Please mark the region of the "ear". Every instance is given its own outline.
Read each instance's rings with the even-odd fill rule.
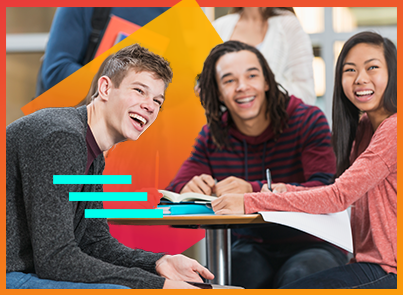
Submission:
[[[223,96],[220,90],[218,88],[217,92],[218,90],[218,98],[220,102],[224,104],[224,101]]]
[[[269,86],[267,82],[265,80],[264,90],[265,92],[269,90]]]
[[[101,100],[107,100],[109,99],[109,95],[112,87],[112,82],[109,77],[105,76],[101,76],[98,81],[98,93]]]

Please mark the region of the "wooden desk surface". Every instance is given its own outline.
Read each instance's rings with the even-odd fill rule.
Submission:
[[[244,224],[265,223],[265,222],[260,214],[249,214],[247,215],[192,215],[170,216],[165,216],[162,218],[109,218],[108,221],[109,223],[117,225],[211,225],[234,224]]]

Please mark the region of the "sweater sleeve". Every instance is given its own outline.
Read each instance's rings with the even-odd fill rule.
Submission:
[[[64,132],[54,132],[43,140],[32,158],[27,155],[31,152],[26,150],[25,158],[31,161],[24,171],[24,201],[27,218],[27,222],[31,238],[35,271],[39,278],[64,281],[94,283],[106,283],[124,285],[133,288],[162,288],[165,279],[138,267],[128,267],[115,265],[108,260],[104,261],[91,255],[98,247],[97,242],[104,252],[110,250],[103,247],[102,239],[110,239],[106,234],[106,223],[102,227],[98,225],[90,227],[94,245],[89,246],[87,237],[86,254],[77,244],[74,233],[75,203],[69,201],[69,192],[80,192],[80,184],[53,184],[53,175],[84,175],[84,166],[76,163],[86,163],[86,146],[81,136]],[[140,266],[152,264],[152,258],[142,265],[141,261],[146,259],[139,257],[137,261]],[[110,241],[105,243],[118,247],[115,242]],[[132,252],[134,257],[137,252]]]
[[[175,177],[166,189],[172,191],[179,193],[182,189],[194,176],[198,176],[202,174],[212,175],[212,170],[209,164],[209,160],[207,147],[208,135],[209,134],[207,126],[204,126],[196,139],[195,144],[191,153],[190,157],[183,163]]]
[[[81,250],[91,256],[112,264],[132,268],[137,267],[152,273],[157,274],[155,267],[157,261],[164,255],[160,253],[154,253],[138,249],[132,249],[125,246],[112,237],[109,231],[109,227],[105,218],[92,218],[87,220],[87,225],[84,237],[82,239],[79,246]],[[102,202],[91,202],[91,209],[103,209],[103,205]],[[97,185],[96,192],[103,192],[103,188],[102,185]]]
[[[264,193],[245,194],[245,214],[261,211],[283,211],[304,212],[318,214],[339,212],[345,210],[352,204],[384,181],[388,175],[396,171],[397,161],[397,126],[396,119],[392,118],[387,124],[380,126],[374,135],[369,146],[343,174],[332,185],[296,192],[289,192],[280,194]]]
[[[284,41],[287,45],[287,62],[283,73],[281,73],[283,77],[287,79],[287,85],[283,85],[290,94],[302,99],[306,104],[314,105],[316,100],[316,96],[314,88],[313,69],[313,56],[312,45],[309,36],[304,31],[296,16],[294,15],[277,16],[282,18],[282,29],[284,30],[283,35],[285,39]]]
[[[336,159],[331,144],[331,134],[327,120],[322,111],[316,107],[308,107],[304,113],[304,119],[300,120],[301,124],[301,130],[303,130],[300,135],[301,145],[301,161],[306,181],[300,185],[308,187],[327,185],[331,183],[336,170]]]
[[[91,24],[92,8],[74,7],[59,7],[56,11],[51,28],[48,42],[46,48],[45,56],[42,67],[42,78],[45,89],[49,89],[82,67],[80,63],[84,58],[88,44],[89,36],[91,32]]]

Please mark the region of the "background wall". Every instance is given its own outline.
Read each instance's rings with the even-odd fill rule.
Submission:
[[[310,35],[315,56],[314,67],[315,85],[318,98],[316,103],[325,113],[330,122],[331,116],[331,107],[333,79],[333,71],[335,60],[345,40],[359,31],[370,30],[377,32],[389,38],[397,44],[397,7],[339,7],[335,8],[329,7],[296,7],[296,13],[305,31]],[[7,36],[6,47],[6,86],[7,106],[6,121],[7,125],[23,115],[20,109],[34,97],[36,78],[40,64],[40,58],[44,53],[47,37],[56,8],[48,7],[7,7],[6,12],[6,30]],[[212,8],[203,8],[207,16],[211,21],[228,13],[229,7],[222,7]]]
[[[20,108],[29,102],[34,96],[36,78],[40,64],[40,59],[43,54],[47,36],[51,25],[56,8],[42,7],[6,7],[6,32],[7,36],[6,73],[6,123],[7,125],[22,116],[23,114]]]

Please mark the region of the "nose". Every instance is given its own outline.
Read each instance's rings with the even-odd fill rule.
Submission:
[[[241,77],[238,81],[238,85],[237,86],[236,91],[241,92],[247,90],[249,86],[246,79],[242,78]]]
[[[153,98],[150,96],[145,98],[144,99],[140,105],[142,109],[146,110],[147,112],[152,113],[155,111],[156,107],[156,105]]]
[[[361,85],[363,84],[367,84],[369,80],[367,72],[364,70],[360,70],[362,71],[359,71],[355,80],[355,84]]]

